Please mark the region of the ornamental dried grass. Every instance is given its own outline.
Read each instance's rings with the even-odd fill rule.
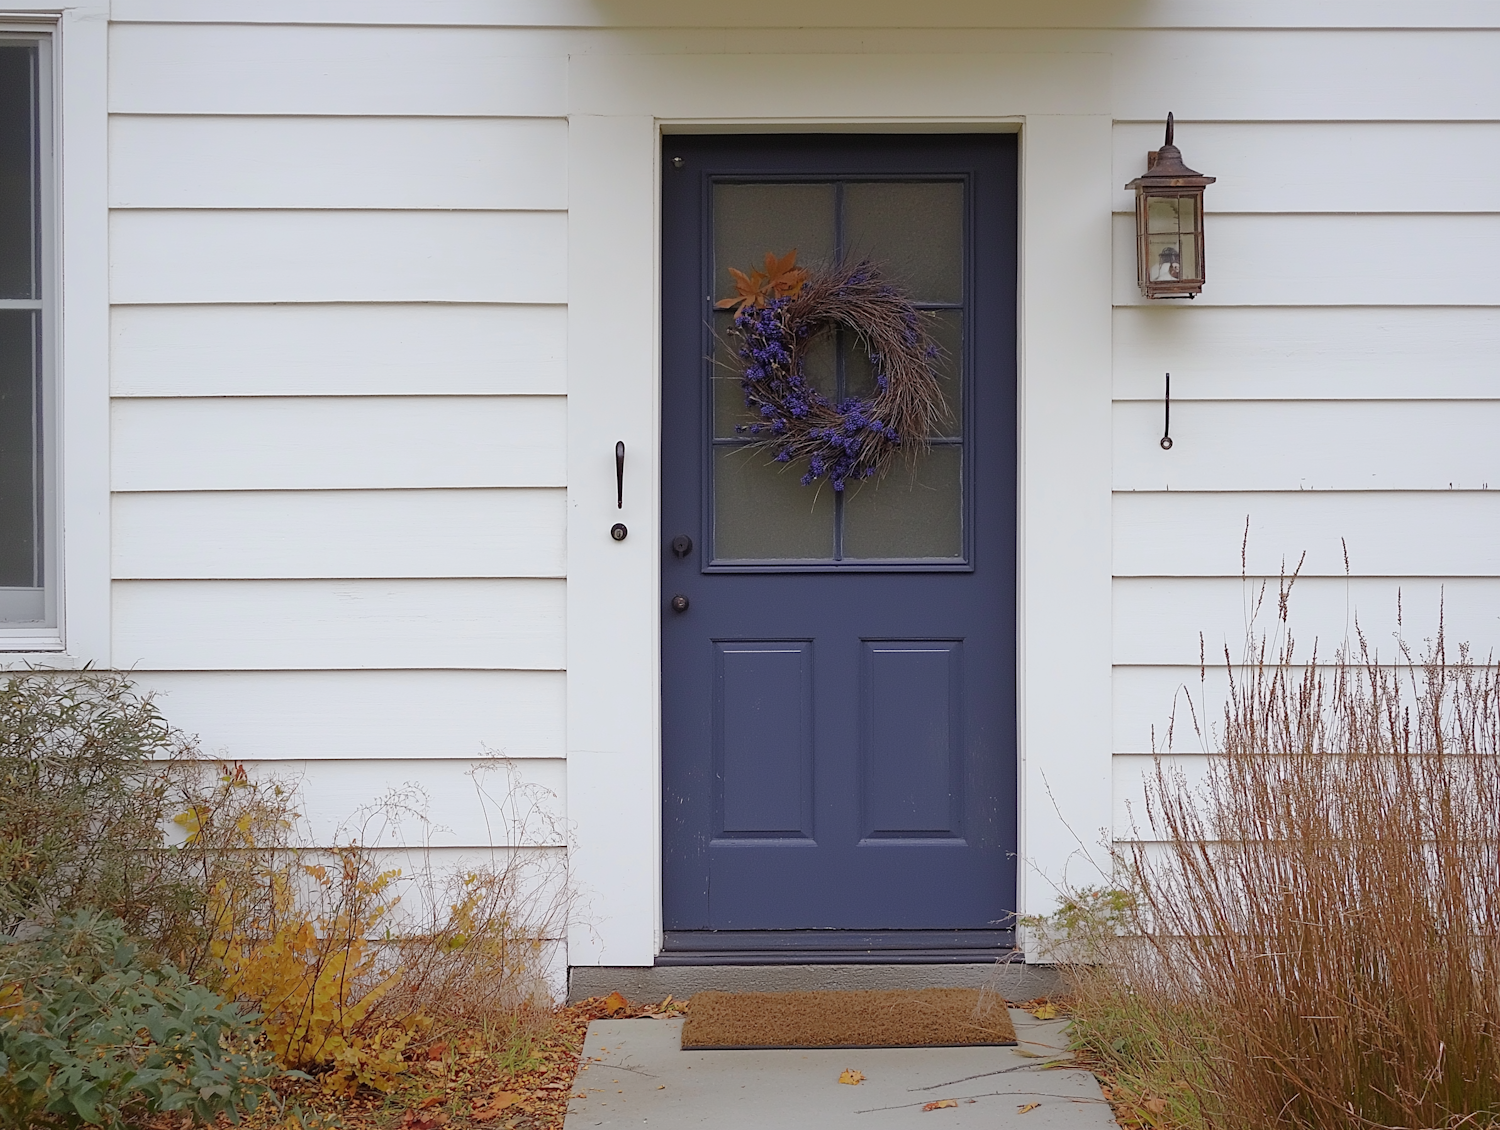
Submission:
[[[1148,836],[1162,842],[1135,847],[1126,874],[1137,900],[1133,926],[1103,950],[1115,963],[1082,976],[1081,1012],[1130,1017],[1157,1045],[1158,1060],[1189,1094],[1173,1104],[1207,1126],[1229,1128],[1422,1128],[1500,1125],[1500,669],[1461,647],[1451,656],[1441,629],[1419,656],[1403,642],[1392,666],[1359,633],[1328,661],[1298,655],[1286,623],[1291,580],[1279,585],[1277,642],[1262,641],[1240,664],[1224,653],[1230,684],[1205,782],[1193,789],[1181,773],[1160,760],[1148,782]],[[1111,1042],[1104,1022],[1095,1042],[1123,1057],[1126,1033]]]
[[[749,294],[733,322],[746,405],[760,417],[760,422],[739,427],[780,462],[807,460],[804,485],[825,477],[838,492],[851,481],[884,475],[900,452],[910,466],[927,450],[930,439],[951,416],[934,369],[940,351],[929,335],[926,318],[897,287],[883,278],[877,265],[867,260],[810,270],[783,294]],[[807,382],[803,367],[809,351],[820,338],[843,329],[854,333],[870,358],[878,391],[869,399],[849,397],[835,405]]]

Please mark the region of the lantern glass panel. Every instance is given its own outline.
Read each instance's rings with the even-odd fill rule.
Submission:
[[[1193,221],[1193,202],[1191,198],[1174,196],[1147,196],[1147,230],[1149,234],[1170,233],[1194,230]]]

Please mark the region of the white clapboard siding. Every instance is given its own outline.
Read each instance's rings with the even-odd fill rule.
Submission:
[[[544,119],[173,116],[115,115],[109,125],[111,207],[188,208],[563,209],[567,206],[566,121]]]
[[[566,300],[566,214],[561,212],[395,211],[122,210],[112,213],[110,224],[111,300],[116,303],[418,301],[559,303]]]
[[[1207,207],[1221,213],[1500,212],[1500,122],[1196,122],[1177,119],[1175,139],[1188,165],[1218,179],[1206,192]],[[1134,193],[1123,186],[1146,170],[1146,152],[1162,147],[1164,128],[1161,121],[1116,123],[1114,127],[1115,211],[1134,214]],[[1444,175],[1437,178],[1391,175],[1407,157],[1428,153],[1445,155]]]
[[[575,33],[474,28],[121,24],[112,29],[111,108],[114,112],[501,115],[551,116],[566,112],[566,56],[585,45]],[[1433,31],[1418,38],[1351,29],[1338,35],[1336,50],[1325,30],[1290,30],[1254,35],[1237,29],[1088,34],[1059,30],[1019,31],[975,27],[913,33],[909,25],[861,34],[864,52],[952,54],[1092,51],[1113,54],[1113,114],[1121,120],[1148,121],[1164,118],[1166,100],[1191,120],[1491,120],[1500,97],[1500,75],[1492,65],[1500,33],[1470,30]],[[586,47],[595,52],[685,51],[734,57],[751,51],[848,53],[849,37],[838,25],[861,24],[858,7],[823,21],[826,32],[806,30],[806,5],[788,13],[786,30],[767,29],[758,12],[746,30],[588,38]],[[664,15],[665,26],[683,14],[677,9]]]
[[[357,397],[243,398],[116,399],[112,406],[112,478],[115,491],[523,486],[565,486],[566,430],[564,398],[557,397]]]
[[[111,379],[114,396],[559,394],[566,390],[567,310],[563,305],[326,305],[274,304],[256,305],[116,306],[112,311]]]
[[[192,670],[381,669],[434,668],[558,670],[565,665],[564,581],[557,580],[447,580],[357,581],[115,581],[112,593],[113,665],[141,669]]]
[[[255,761],[414,758],[472,758],[491,754],[513,759],[562,757],[565,752],[565,675],[554,671],[256,671],[138,672],[138,684],[157,693],[157,703],[170,724],[197,736],[202,750],[209,756]]]
[[[797,0],[768,0],[752,8],[706,8],[697,0],[665,0],[615,9],[584,0],[428,0],[418,9],[403,0],[322,0],[314,6],[302,0],[113,0],[112,17],[116,21],[362,24],[447,24],[599,27],[673,26],[742,27],[794,26],[801,28],[846,27],[899,28],[909,33],[914,21],[909,0],[830,0],[811,8]],[[1085,0],[1040,8],[1031,0],[959,0],[922,13],[923,26],[970,28],[989,26],[1092,28],[1224,27],[1243,28],[1493,27],[1497,19],[1488,4],[1471,0],[1427,0],[1417,7],[1404,0],[1367,0],[1354,6],[1342,0],[1258,0],[1253,4],[1204,5],[1200,0],[1159,0],[1148,6],[1122,6],[1113,0]]]
[[[1211,307],[1192,302],[1159,302],[1151,306],[1116,307],[1113,318],[1114,394],[1117,399],[1161,399],[1164,372],[1172,372],[1174,395],[1191,399],[1406,399],[1444,397],[1478,399],[1500,397],[1500,368],[1493,345],[1500,340],[1500,307]]]
[[[1148,806],[1148,795],[1160,796],[1157,760],[1149,756],[1117,756],[1113,760],[1114,796],[1113,833],[1117,841],[1159,842],[1168,838],[1165,827],[1153,823]],[[1211,766],[1209,757],[1199,754],[1170,756],[1161,759],[1160,767],[1166,776],[1165,785],[1169,795],[1179,795],[1183,789],[1202,803],[1206,797],[1205,786]]]
[[[1117,576],[1228,576],[1240,573],[1241,548],[1244,544],[1249,573],[1263,576],[1294,568],[1305,551],[1302,575],[1343,576],[1347,570],[1354,576],[1500,577],[1500,488],[1493,491],[1409,491],[1344,493],[1320,491],[1201,493],[1169,492],[1127,492],[1114,495],[1114,571]]]
[[[1116,666],[1112,674],[1112,700],[1113,748],[1117,755],[1149,755],[1154,752],[1188,754],[1213,750],[1221,720],[1229,682],[1221,648],[1217,655],[1205,655],[1205,666],[1192,665]]]
[[[1396,658],[1396,632],[1418,649],[1424,639],[1435,637],[1442,617],[1451,642],[1467,641],[1482,655],[1500,650],[1500,580],[1489,578],[1354,578],[1350,580],[1314,577],[1297,579],[1290,598],[1290,624],[1293,637],[1309,650],[1317,640],[1319,652],[1325,656],[1355,637],[1357,624],[1384,661]],[[1244,656],[1247,637],[1277,632],[1278,580],[1255,578],[1116,578],[1113,584],[1113,651],[1116,664],[1181,665],[1199,662],[1201,632],[1209,661],[1223,661],[1226,644],[1234,661]],[[1258,613],[1254,606],[1265,586]]]
[[[561,846],[565,841],[565,762],[559,758],[501,762],[486,759],[362,760],[324,760],[244,762],[247,777],[295,790],[302,831],[313,844],[356,841],[371,848],[464,848]],[[503,802],[509,789],[528,806],[523,818],[511,818]]]
[[[1358,215],[1298,214],[1209,214],[1204,218],[1207,280],[1194,305],[1500,305],[1500,275],[1492,267],[1500,256],[1500,214]],[[1114,302],[1118,305],[1147,305],[1137,284],[1134,216],[1114,215]]]
[[[112,506],[113,577],[120,579],[187,578],[304,578],[555,577],[565,576],[566,496],[562,489],[476,489],[460,490],[153,492],[115,494]]]
[[[1114,404],[1114,481],[1116,490],[1427,490],[1500,488],[1500,446],[1492,440],[1500,426],[1500,401],[1326,401],[1304,402],[1244,401],[1177,401],[1175,380],[1170,424],[1174,446],[1166,452],[1159,446],[1163,425],[1163,405],[1144,401]]]
[[[1404,121],[1493,119],[1500,100],[1500,69],[1491,65],[1500,43],[1496,31],[1457,30],[1428,32],[1417,36],[1351,29],[1332,35],[1322,30],[1289,30],[1249,34],[1240,30],[1201,31],[1164,29],[1146,34],[1123,34],[1107,37],[1113,60],[1114,118],[1137,121],[1163,121],[1169,108],[1192,120],[1333,120]],[[1259,7],[1257,3],[1217,6],[1243,20]],[[1365,4],[1345,9],[1356,21]],[[1183,148],[1192,167],[1200,168],[1190,148]],[[1393,156],[1393,169],[1407,155]],[[1408,8],[1408,18],[1421,18]]]
[[[109,95],[112,113],[141,113],[557,116],[566,112],[566,47],[550,36],[471,28],[282,27],[271,25],[115,25],[111,29]]]

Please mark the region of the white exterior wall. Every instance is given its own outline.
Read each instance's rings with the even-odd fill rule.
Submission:
[[[406,780],[424,782],[450,848],[479,847],[489,836],[463,774],[483,748],[507,754],[566,805],[591,924],[572,939],[573,963],[649,963],[658,930],[656,172],[663,129],[1020,129],[1022,138],[1021,733],[1024,909],[1043,912],[1080,839],[1129,834],[1128,800],[1179,682],[1196,683],[1200,630],[1212,654],[1244,635],[1239,539],[1251,517],[1250,572],[1262,576],[1310,551],[1298,593],[1300,636],[1341,639],[1353,607],[1382,640],[1402,588],[1410,637],[1432,620],[1444,584],[1450,636],[1495,645],[1500,473],[1500,271],[1500,12],[1489,2],[1107,3],[767,3],[740,9],[644,0],[114,0],[109,34],[112,584],[109,660],[163,691],[169,717],[233,759],[303,764],[325,820]],[[1144,304],[1136,290],[1128,192],[1171,109],[1187,164],[1220,178],[1207,192],[1209,284],[1196,302]],[[614,440],[628,444],[626,544],[612,544]],[[1162,372],[1173,372],[1173,450],[1159,450]],[[1430,185],[1402,172],[1409,162],[1442,170]]]

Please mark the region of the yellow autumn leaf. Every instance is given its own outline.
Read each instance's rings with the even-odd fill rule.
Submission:
[[[1059,1014],[1057,1007],[1049,1002],[1035,1009],[1032,1014],[1039,1020],[1050,1020],[1056,1018]]]
[[[1037,1102],[1032,1102],[1018,1107],[1017,1114],[1024,1114],[1038,1108],[1041,1104]]]
[[[958,1102],[953,1099],[943,1099],[925,1104],[922,1108],[924,1112],[947,1108],[957,1108]]]
[[[838,1078],[839,1084],[857,1085],[863,1082],[866,1077],[862,1072],[854,1069],[845,1069]]]

